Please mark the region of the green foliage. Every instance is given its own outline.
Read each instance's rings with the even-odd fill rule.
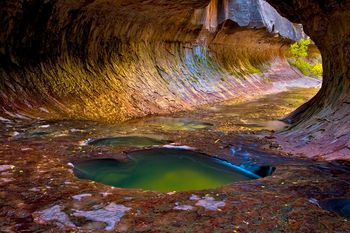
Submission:
[[[291,57],[289,60],[289,63],[299,69],[304,75],[309,76],[320,78],[322,77],[323,69],[322,70],[321,56],[320,56],[313,58],[308,58],[309,56],[308,52],[311,41],[308,39],[301,39],[300,41],[295,43],[291,45],[289,49],[289,53]]]
[[[310,64],[304,60],[302,59],[298,59],[295,61],[290,63],[299,69],[304,75],[308,76],[312,73],[310,71],[311,65],[312,64]]]
[[[323,68],[321,63],[316,63],[318,64],[313,65],[311,69],[312,69],[312,73],[316,76],[318,77],[322,77],[323,72]]]
[[[303,58],[304,58],[308,56],[308,49],[311,42],[310,40],[306,39],[302,39],[298,42],[295,42],[295,43],[291,45],[289,51],[293,58],[294,57],[298,59]]]

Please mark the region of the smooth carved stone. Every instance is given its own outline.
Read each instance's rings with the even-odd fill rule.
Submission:
[[[106,228],[104,229],[109,231],[114,229],[115,224],[119,222],[126,212],[130,210],[131,208],[126,207],[123,205],[119,205],[114,203],[110,203],[110,204],[100,209],[88,211],[84,211],[76,210],[74,211],[73,215],[77,217],[83,217],[91,221],[103,222],[107,224]]]
[[[211,31],[216,31],[221,23],[227,20],[231,20],[241,27],[256,28],[266,28],[269,32],[278,34],[286,38],[298,41],[305,36],[301,25],[293,24],[287,19],[281,16],[270,4],[263,0],[227,0],[225,5],[220,1],[216,1],[212,0],[205,9],[197,9],[196,18],[200,15],[198,22],[204,24],[205,28]]]
[[[47,224],[51,222],[62,228],[65,227],[75,227],[75,226],[70,220],[67,214],[61,210],[61,206],[57,205],[56,205],[47,209],[33,213],[34,221],[40,224]]]
[[[193,109],[201,105],[237,97],[246,98],[247,94],[265,91],[269,86],[257,70],[247,73],[253,66],[257,68],[272,65],[281,55],[281,49],[286,43],[284,37],[297,41],[303,34],[301,25],[295,25],[279,15],[269,4],[262,0],[182,0],[176,1],[156,0],[152,1],[136,0],[97,0],[93,1],[77,0],[73,2],[63,0],[33,1],[26,3],[20,0],[1,0],[0,14],[2,25],[0,40],[2,79],[5,83],[0,86],[0,105],[15,111],[18,105],[27,108],[38,117],[45,118],[70,119],[118,122],[141,116]],[[65,136],[69,131],[45,134],[52,126],[41,125],[33,136],[40,138],[44,136]],[[185,125],[178,127],[196,129],[209,126]],[[71,96],[78,97],[84,104],[77,104]],[[292,70],[284,59],[286,70]],[[13,95],[13,89],[24,90]],[[70,132],[77,133],[81,130],[72,128]],[[32,98],[20,98],[24,93]],[[42,103],[42,107],[35,108],[36,103]],[[27,135],[18,134],[16,139]],[[300,78],[294,71],[293,77]],[[58,98],[62,101],[51,101]],[[28,86],[28,81],[34,85]],[[70,94],[66,95],[68,89]]]
[[[219,210],[219,207],[221,207],[225,206],[225,202],[223,201],[216,201],[215,198],[206,196],[196,202],[198,203],[194,204],[197,206],[201,206],[208,210],[215,211]]]

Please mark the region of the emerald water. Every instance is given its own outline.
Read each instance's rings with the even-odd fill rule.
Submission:
[[[157,149],[144,150],[133,152],[128,154],[130,160],[126,162],[112,159],[101,159],[84,161],[75,164],[74,173],[79,178],[92,180],[112,186],[126,188],[140,188],[145,190],[160,191],[164,192],[173,191],[198,190],[212,188],[216,188],[224,185],[230,183],[258,178],[258,176],[248,171],[241,170],[237,167],[222,160],[216,159],[190,150],[172,149],[159,148]]]
[[[229,183],[263,177],[272,173],[274,164],[269,161],[261,161],[261,154],[246,150],[249,143],[241,143],[235,139],[230,139],[226,136],[230,134],[234,135],[259,130],[274,130],[283,129],[286,125],[276,120],[285,115],[310,98],[316,93],[318,89],[294,89],[286,92],[269,95],[250,101],[242,103],[233,100],[206,106],[195,111],[180,112],[163,116],[151,116],[132,120],[116,124],[107,124],[94,122],[72,121],[34,121],[30,124],[25,122],[15,124],[8,122],[0,126],[0,142],[26,143],[23,152],[28,152],[38,144],[48,147],[47,151],[75,154],[94,155],[107,156],[111,154],[138,148],[142,149],[170,144],[184,148],[195,147],[203,151],[209,146],[211,151],[217,148],[217,155],[221,156],[219,148],[226,148],[232,152],[231,160],[235,165],[196,153],[184,150],[172,151],[161,149],[146,150],[130,153],[128,163],[110,159],[89,161],[77,163],[75,172],[78,177],[96,181],[117,187],[134,188],[160,191],[189,190],[215,188]],[[260,162],[256,163],[257,158]]]

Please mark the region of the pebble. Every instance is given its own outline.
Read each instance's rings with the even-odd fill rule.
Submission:
[[[32,148],[21,148],[21,151],[27,151],[34,150]]]
[[[16,180],[12,178],[11,178],[0,178],[0,183],[8,183],[14,181]]]
[[[103,196],[101,197],[107,197],[107,196],[112,194],[113,193],[105,192],[101,192],[99,193]]]
[[[35,187],[28,190],[34,192],[39,192],[40,190],[40,189]]]
[[[193,206],[189,205],[182,205],[178,203],[175,203],[175,205],[174,209],[177,210],[182,210],[186,211],[193,210],[194,208]]]
[[[85,194],[81,194],[72,196],[73,200],[78,201],[80,201],[84,198],[91,197],[92,195],[93,194],[86,193]]]
[[[51,126],[47,124],[48,125],[40,125],[39,128],[49,128]]]
[[[190,200],[196,200],[196,201],[201,199],[201,198],[194,194],[193,193],[189,199]]]
[[[6,171],[14,168],[16,166],[12,165],[0,165],[0,172]]]

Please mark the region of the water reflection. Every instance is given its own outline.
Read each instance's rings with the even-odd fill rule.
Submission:
[[[222,160],[210,157],[200,153],[189,150],[159,148],[155,149],[144,150],[128,153],[130,159],[127,163],[111,159],[103,159],[84,161],[75,164],[74,173],[79,178],[92,180],[117,187],[130,188],[140,188],[148,190],[161,191],[178,191],[216,188],[229,183],[254,179],[258,179],[265,176],[266,174],[248,170]],[[261,171],[265,168],[260,168],[255,171]]]

